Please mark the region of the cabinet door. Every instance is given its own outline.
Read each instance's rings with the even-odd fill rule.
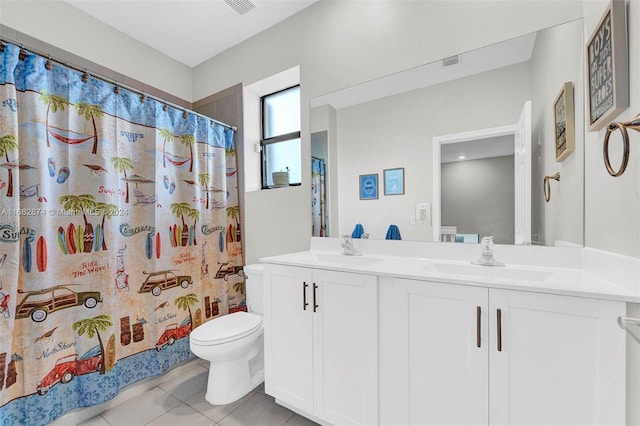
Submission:
[[[289,404],[309,413],[313,413],[313,370],[312,313],[311,296],[312,274],[310,269],[272,265],[266,265],[265,270],[265,384],[266,392],[282,402]],[[304,307],[305,297],[309,305]]]
[[[626,311],[624,303],[573,297],[490,289],[491,348],[489,353],[490,365],[490,420],[492,425],[577,425],[624,424],[625,356],[625,333],[616,325],[616,319]],[[501,317],[498,321],[498,309]]]
[[[488,292],[486,288],[401,279],[381,283],[381,352],[384,362],[381,366],[381,424],[442,425],[449,424],[486,425],[488,421]]]
[[[320,270],[315,270],[314,274],[317,308],[314,316],[315,416],[333,424],[360,424],[373,425],[378,423],[378,314],[377,280],[375,276]]]

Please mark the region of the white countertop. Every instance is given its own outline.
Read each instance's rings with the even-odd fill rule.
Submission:
[[[535,250],[540,261],[531,260],[519,264],[507,262],[496,253],[496,258],[508,264],[504,267],[496,267],[472,265],[470,260],[459,260],[445,249],[450,258],[443,258],[440,246],[438,256],[416,257],[397,248],[401,245],[395,244],[395,254],[380,254],[380,250],[371,249],[372,254],[365,253],[361,256],[342,256],[339,250],[320,250],[330,245],[326,240],[320,244],[312,245],[312,250],[263,258],[261,263],[295,266],[372,275],[495,288],[640,303],[640,292],[636,278],[638,265],[635,259],[621,259],[615,255],[594,251],[582,253],[586,249],[578,248],[563,252],[557,248],[533,247],[500,248],[507,259],[516,260],[520,254],[506,252],[522,250],[527,259],[531,257],[531,249]],[[584,268],[583,261],[597,266],[590,268]],[[545,265],[545,257],[554,258]],[[416,247],[413,243],[411,252],[416,253]],[[557,258],[567,256],[564,263]],[[472,244],[477,256],[480,251]],[[465,246],[465,256],[470,249]],[[566,264],[571,267],[561,267],[560,264]]]

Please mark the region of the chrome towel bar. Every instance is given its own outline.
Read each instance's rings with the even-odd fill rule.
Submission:
[[[640,326],[640,319],[622,316],[617,319],[618,324],[621,328],[625,330],[628,335],[639,343],[640,343],[640,337],[637,332],[633,332],[629,326],[630,325]]]
[[[629,317],[625,317],[621,316],[622,317],[618,317],[617,321],[620,327],[626,330],[628,325],[631,324],[640,326],[640,319],[636,318]]]

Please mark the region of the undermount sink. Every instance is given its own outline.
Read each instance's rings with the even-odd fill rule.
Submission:
[[[382,259],[363,256],[352,256],[336,254],[324,253],[313,253],[312,256],[314,256],[318,262],[331,263],[344,265],[365,266],[371,265],[380,262]]]
[[[422,270],[449,275],[463,276],[471,278],[480,278],[498,280],[514,281],[545,282],[555,273],[551,271],[518,268],[512,267],[496,267],[476,265],[464,263],[429,263]]]

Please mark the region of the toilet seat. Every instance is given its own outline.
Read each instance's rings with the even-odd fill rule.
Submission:
[[[262,328],[263,320],[261,316],[251,313],[241,311],[220,317],[207,322],[194,329],[190,334],[190,339],[191,343],[203,346],[213,346],[231,342],[247,336],[257,331]]]

